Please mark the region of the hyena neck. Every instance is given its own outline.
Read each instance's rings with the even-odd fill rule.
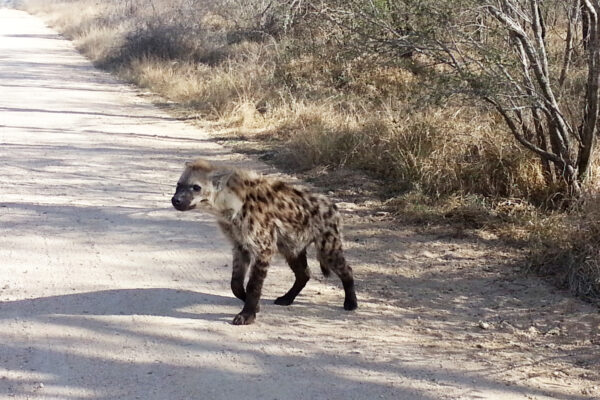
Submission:
[[[213,181],[213,190],[210,197],[210,203],[212,208],[218,217],[228,222],[232,221],[237,215],[242,208],[243,204],[243,201],[239,194],[234,191],[227,183],[233,173],[232,171],[227,174],[219,177],[218,181]]]

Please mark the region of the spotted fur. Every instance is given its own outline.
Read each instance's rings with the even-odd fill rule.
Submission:
[[[315,245],[322,272],[327,276],[333,271],[342,281],[345,293],[344,309],[353,311],[357,306],[352,270],[345,260],[342,247],[340,215],[335,204],[324,195],[314,193],[303,187],[289,184],[280,180],[263,176],[250,171],[215,166],[204,160],[197,160],[186,164],[185,169],[178,182],[176,192],[172,199],[173,206],[181,212],[197,208],[210,212],[217,217],[220,228],[233,245],[233,268],[231,286],[234,295],[245,303],[242,310],[232,321],[237,325],[253,323],[258,312],[262,287],[270,261],[276,252],[282,253],[295,275],[296,281],[288,292],[274,301],[279,305],[290,305],[305,286],[310,277],[306,256],[306,249],[311,243]],[[248,272],[250,277],[244,289],[244,280]]]

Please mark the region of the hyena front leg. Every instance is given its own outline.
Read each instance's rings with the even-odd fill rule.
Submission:
[[[294,272],[296,279],[291,289],[284,295],[276,299],[274,303],[278,305],[282,305],[284,306],[291,305],[296,297],[301,291],[303,289],[310,278],[310,275],[306,255],[306,249],[305,249],[296,256],[286,255],[286,261]]]
[[[233,250],[233,258],[232,269],[231,288],[233,293],[239,300],[246,301],[246,292],[244,288],[244,281],[250,261],[250,253],[239,244],[235,244]]]
[[[234,317],[233,322],[234,325],[245,325],[253,323],[259,310],[259,304],[263,283],[266,276],[270,258],[264,257],[257,257],[251,269],[248,283],[246,289],[246,297],[244,306],[241,312]]]

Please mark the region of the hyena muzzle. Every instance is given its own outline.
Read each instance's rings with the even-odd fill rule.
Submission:
[[[220,228],[233,245],[233,267],[231,286],[234,295],[245,303],[242,311],[233,319],[233,325],[252,324],[258,311],[263,282],[271,259],[276,252],[282,253],[295,275],[295,282],[288,292],[274,301],[279,305],[290,305],[305,286],[310,277],[306,256],[306,248],[311,244],[315,245],[322,272],[327,277],[331,270],[341,279],[345,293],[344,308],[349,311],[358,308],[351,266],[347,264],[343,253],[341,235],[341,218],[335,204],[325,196],[311,192],[305,188],[247,171],[216,166],[204,160],[198,160],[186,163],[172,200],[173,206],[180,211],[199,209],[207,211],[217,217]],[[244,281],[248,272],[250,277],[244,289]]]

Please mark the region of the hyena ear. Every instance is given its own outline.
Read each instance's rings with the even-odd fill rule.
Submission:
[[[213,172],[208,175],[209,180],[212,182],[213,186],[215,189],[219,189],[221,185],[225,178],[231,175],[231,171],[223,170],[218,170]]]
[[[212,171],[214,168],[211,163],[203,159],[197,159],[197,160],[185,162],[185,166],[189,169],[202,171],[207,172]]]

